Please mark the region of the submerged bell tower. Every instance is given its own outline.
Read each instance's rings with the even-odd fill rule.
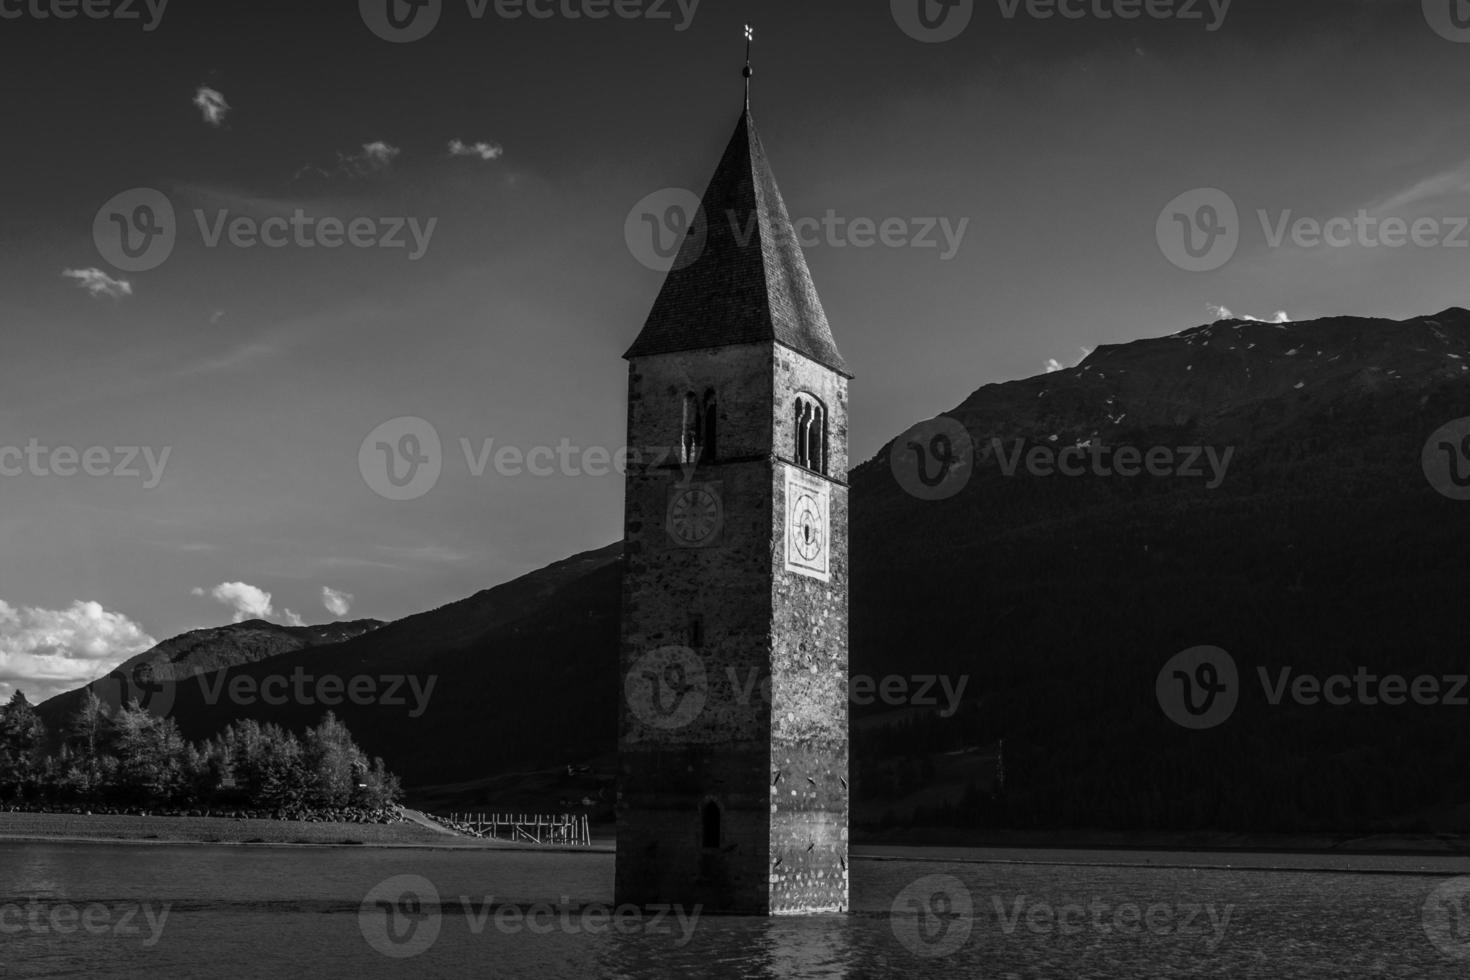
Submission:
[[[848,371],[838,349],[749,110],[749,60],[745,106],[647,322],[629,351],[628,436],[622,617],[616,901],[620,903],[702,905],[706,911],[797,914],[848,910]]]

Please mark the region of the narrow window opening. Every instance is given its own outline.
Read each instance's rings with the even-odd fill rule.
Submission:
[[[705,803],[702,809],[701,819],[702,825],[702,846],[707,849],[718,849],[721,845],[721,813],[718,805],[715,801],[711,800]]]
[[[799,409],[796,436],[797,461],[799,465],[810,467],[811,463],[810,452],[810,440],[809,435],[812,423],[813,407],[810,403],[803,399],[798,402]]]
[[[717,402],[715,393],[713,389],[708,389],[704,395],[703,414],[704,418],[703,429],[703,442],[701,458],[703,462],[713,462],[717,457]]]
[[[807,432],[809,444],[807,455],[808,467],[818,471],[821,467],[821,452],[822,430],[824,426],[823,410],[820,406],[814,405],[811,412],[811,419]]]
[[[681,462],[686,463],[698,462],[703,436],[703,428],[699,401],[694,393],[689,393],[684,398],[683,427],[681,449]]]

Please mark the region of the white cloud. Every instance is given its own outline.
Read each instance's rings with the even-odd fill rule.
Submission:
[[[233,621],[237,623],[250,619],[268,619],[274,616],[271,594],[251,585],[241,582],[227,582],[218,585],[208,592],[215,600],[233,608],[235,612]],[[191,591],[195,595],[205,595],[205,590],[197,588]]]
[[[401,154],[401,149],[383,141],[379,140],[363,144],[360,152],[351,154],[338,153],[338,164],[332,171],[315,165],[307,165],[298,170],[293,179],[297,179],[310,174],[329,179],[341,176],[350,178],[371,176],[387,170]]]
[[[360,155],[356,157],[348,157],[349,160],[361,160],[380,168],[388,165],[401,154],[401,150],[382,141],[377,141],[370,143],[364,144]]]
[[[154,647],[157,641],[124,615],[107,611],[97,602],[74,601],[70,607],[60,610],[10,606],[0,599],[0,698],[8,698],[15,689],[23,690],[32,704],[81,686],[133,656]]]
[[[414,562],[432,562],[455,563],[470,560],[473,556],[466,552],[435,543],[428,543],[418,546],[399,546],[379,545],[378,550],[396,559]]]
[[[222,93],[214,89],[204,86],[199,86],[192,104],[201,110],[204,120],[209,124],[216,127],[220,126],[231,109]]]
[[[471,144],[467,144],[458,139],[452,139],[447,146],[451,157],[474,157],[487,162],[499,159],[503,154],[503,149],[500,145],[481,141]]]
[[[1069,366],[1054,358],[1048,358],[1045,365],[1045,372],[1048,374],[1054,374],[1069,369]],[[1081,355],[1076,364],[1080,365],[1095,349],[1083,346],[1079,348]]]
[[[209,596],[234,610],[233,622],[238,623],[253,619],[268,620],[277,620],[289,626],[306,626],[304,619],[289,608],[284,608],[278,612],[274,608],[271,593],[244,582],[228,582],[217,585],[208,591],[197,587],[191,590],[191,594],[197,596]]]
[[[269,342],[253,341],[236,346],[221,354],[207,356],[182,367],[175,374],[182,377],[228,371],[247,366],[263,359],[274,357],[281,352],[281,347]]]
[[[1465,161],[1458,166],[1423,179],[1389,196],[1380,202],[1366,208],[1371,213],[1377,215],[1403,216],[1421,204],[1448,197],[1463,197],[1470,194],[1470,161]]]
[[[132,287],[130,282],[113,278],[98,268],[88,268],[86,269],[64,269],[61,274],[63,277],[77,280],[78,286],[87,290],[93,297],[106,296],[117,299],[132,295]]]
[[[401,150],[383,141],[374,141],[363,145],[360,153],[350,155],[340,154],[338,172],[353,176],[369,176],[388,169],[401,154]]]
[[[349,614],[354,597],[352,594],[333,589],[323,585],[322,594],[323,606],[336,617],[344,617]]]
[[[1207,304],[1207,310],[1215,322],[1226,320],[1233,320],[1277,324],[1288,324],[1293,322],[1287,311],[1278,311],[1271,319],[1264,319],[1249,315],[1237,315],[1225,306],[1216,304]]]

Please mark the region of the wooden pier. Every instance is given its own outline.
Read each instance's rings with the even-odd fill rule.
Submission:
[[[448,818],[436,817],[439,822],[456,831],[471,836],[544,845],[590,846],[590,826],[587,814],[552,814],[451,813]]]

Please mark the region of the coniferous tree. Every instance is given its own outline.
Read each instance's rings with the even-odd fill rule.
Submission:
[[[37,789],[44,769],[44,753],[46,734],[44,725],[22,692],[17,690],[0,712],[0,797],[20,798]]]

